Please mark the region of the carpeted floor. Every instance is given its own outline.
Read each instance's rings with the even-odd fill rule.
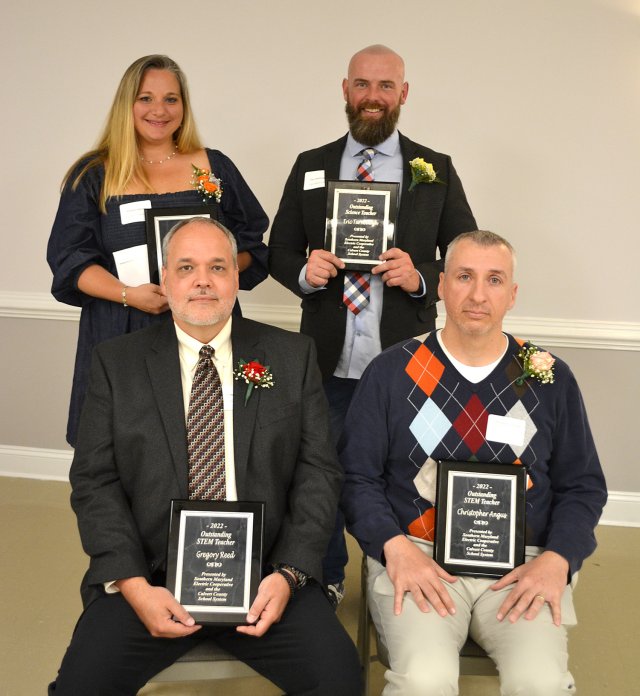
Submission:
[[[86,559],[80,547],[74,517],[68,502],[69,486],[65,483],[0,477],[0,523],[4,531],[2,535],[0,615],[4,617],[0,648],[0,696],[34,696],[46,693],[46,685],[54,676],[81,608],[78,587],[86,566]],[[580,623],[570,634],[570,666],[576,680],[579,696],[609,696],[640,693],[640,664],[635,636],[640,624],[640,612],[636,597],[640,575],[640,528],[604,527],[598,529],[599,549],[585,564],[576,592],[576,604]],[[149,685],[140,693],[146,696],[193,696],[212,693],[223,696],[275,696],[281,692],[262,679],[217,681],[215,689],[205,683]],[[339,615],[355,641],[358,615],[360,551],[350,538],[351,561],[348,570],[346,598],[339,608]],[[460,684],[460,696],[499,696],[497,679],[489,677],[462,677]],[[380,694],[384,684],[384,669],[376,662],[371,668],[371,696]]]

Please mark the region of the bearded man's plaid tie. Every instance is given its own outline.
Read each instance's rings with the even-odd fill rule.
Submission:
[[[347,271],[345,274],[343,296],[343,302],[351,312],[357,315],[362,309],[368,305],[370,298],[370,274],[356,271]],[[374,181],[374,177],[372,165],[372,160],[376,152],[375,148],[365,148],[360,153],[363,157],[357,169],[356,178],[358,181],[369,182]]]

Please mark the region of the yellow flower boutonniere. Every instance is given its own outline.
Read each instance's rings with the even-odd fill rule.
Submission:
[[[411,170],[412,180],[408,190],[410,192],[420,183],[425,183],[430,184],[432,183],[443,184],[446,183],[437,178],[437,173],[432,164],[427,162],[422,158],[415,158],[409,162]]]

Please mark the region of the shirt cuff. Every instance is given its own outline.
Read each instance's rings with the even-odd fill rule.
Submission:
[[[409,293],[410,297],[417,298],[423,298],[426,294],[426,285],[423,277],[421,273],[416,269],[416,273],[418,274],[420,281],[420,287],[416,293]]]
[[[299,277],[299,286],[302,292],[306,294],[311,294],[320,290],[326,289],[326,285],[318,287],[314,287],[307,283],[306,279],[306,275],[307,263],[302,268]]]

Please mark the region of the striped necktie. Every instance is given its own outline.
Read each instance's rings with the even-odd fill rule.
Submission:
[[[369,304],[370,298],[370,274],[356,271],[346,271],[344,281],[343,302],[351,312],[356,315],[365,307]],[[363,182],[372,182],[374,179],[372,160],[377,151],[373,148],[365,148],[359,153],[364,157],[357,168],[356,179]]]
[[[200,350],[199,357],[193,381],[187,419],[187,443],[189,462],[188,482],[190,499],[205,500],[226,500],[225,454],[224,445],[224,415],[222,389],[219,375],[212,359],[214,351],[210,345],[204,345]]]

